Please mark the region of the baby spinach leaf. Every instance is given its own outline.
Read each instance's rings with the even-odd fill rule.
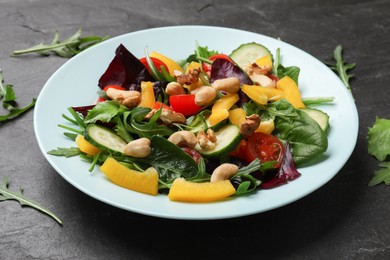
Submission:
[[[143,161],[152,165],[156,169],[159,174],[159,178],[166,183],[171,183],[177,178],[183,177],[184,178],[192,178],[198,174],[198,167],[195,161],[179,147],[162,137],[158,135],[154,135],[151,139],[151,154],[147,157],[143,159]]]
[[[109,122],[119,113],[124,111],[128,109],[118,104],[117,102],[113,101],[107,101],[105,102],[101,102],[99,103],[89,111],[86,117],[84,122],[87,124],[91,123],[95,123],[96,121]]]

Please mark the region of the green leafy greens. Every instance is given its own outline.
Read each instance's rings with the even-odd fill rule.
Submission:
[[[390,183],[390,162],[384,162],[390,154],[390,120],[377,117],[376,120],[371,128],[368,128],[368,133],[367,137],[368,141],[368,153],[372,156],[374,156],[377,160],[383,162],[378,165],[382,168],[376,171],[374,176],[371,180],[368,185],[370,186],[374,186],[383,182],[388,186]]]
[[[0,201],[11,200],[15,200],[19,202],[21,206],[28,206],[40,211],[50,216],[51,217],[60,224],[62,225],[62,221],[55,215],[50,211],[42,207],[42,206],[35,202],[31,200],[26,198],[23,194],[23,190],[21,189],[17,192],[9,191],[8,186],[9,182],[7,177],[3,177],[3,180],[1,184],[0,182]]]
[[[330,68],[337,73],[340,78],[344,84],[351,93],[352,95],[352,91],[350,86],[349,81],[354,75],[352,74],[348,74],[348,71],[354,68],[357,65],[354,63],[347,63],[343,60],[342,51],[342,47],[343,46],[339,45],[334,49],[333,55],[333,59],[337,62],[333,65],[329,65]]]
[[[9,84],[4,84],[4,79],[1,69],[0,72],[0,99],[2,99],[2,103],[3,107],[9,111],[9,113],[5,115],[0,115],[0,122],[4,122],[10,120],[19,116],[27,111],[33,107],[34,107],[35,103],[36,103],[36,99],[33,99],[31,103],[22,108],[18,108],[17,106],[15,93],[13,89],[13,85]]]
[[[91,36],[81,37],[82,33],[82,29],[80,28],[71,36],[65,40],[61,42],[59,32],[55,32],[54,37],[52,42],[48,44],[41,43],[32,47],[26,49],[20,50],[16,50],[10,55],[15,56],[30,53],[37,53],[44,56],[47,56],[53,53],[61,57],[68,58],[72,57],[84,50],[97,44],[109,38],[109,36],[99,37],[101,36]]]

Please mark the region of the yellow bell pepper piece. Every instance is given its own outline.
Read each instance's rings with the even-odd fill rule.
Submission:
[[[303,102],[302,101],[300,92],[297,85],[293,79],[288,76],[284,76],[283,78],[277,81],[276,87],[279,89],[283,90],[283,97],[289,101],[295,108],[304,108],[305,106]]]
[[[270,88],[254,85],[248,85],[244,84],[243,86],[242,84],[241,90],[251,99],[255,102],[262,105],[266,105],[268,101],[273,101],[281,99],[284,95],[283,90],[275,88]]]
[[[256,132],[260,132],[268,134],[271,134],[272,132],[275,128],[274,120],[272,119],[270,119],[265,121],[261,120],[259,127],[254,131]]]
[[[154,51],[150,54],[150,57],[153,57],[158,59],[164,63],[168,68],[169,71],[168,71],[171,76],[174,76],[174,71],[177,70],[181,72],[183,72],[184,71],[182,67],[176,62],[173,60],[161,54]]]
[[[89,155],[94,156],[98,154],[100,150],[95,146],[86,140],[85,140],[84,136],[78,134],[75,140],[75,141],[77,145],[80,150],[81,151]]]
[[[246,121],[246,114],[243,108],[234,108],[236,109],[229,110],[229,119],[230,123],[238,126],[239,128],[240,126],[240,125]]]
[[[271,69],[273,68],[273,64],[272,59],[270,55],[265,55],[267,56],[264,56],[256,60],[255,63],[260,67],[269,67]]]
[[[132,170],[128,168],[113,158],[112,157],[108,157],[100,168],[107,178],[117,185],[121,186],[125,188],[144,193],[152,195],[158,195],[158,181],[159,177],[157,171],[151,167],[143,172]]]
[[[229,117],[229,110],[239,99],[239,98],[238,94],[231,94],[222,97],[215,102],[212,108],[210,117],[209,118],[210,125],[213,126],[226,119]]]
[[[138,106],[142,107],[146,107],[152,109],[155,107],[155,97],[154,93],[153,84],[152,82],[146,82],[142,81],[141,84],[141,101],[139,105]]]

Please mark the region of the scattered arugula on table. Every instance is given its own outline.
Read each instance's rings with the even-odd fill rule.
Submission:
[[[40,211],[50,216],[51,217],[60,224],[62,225],[62,221],[54,214],[37,203],[31,200],[26,198],[23,193],[23,189],[21,189],[17,192],[9,191],[8,186],[9,182],[7,177],[3,177],[3,180],[1,184],[0,182],[0,203],[1,201],[10,200],[15,200],[19,202],[21,206],[28,206]]]
[[[104,41],[110,37],[107,35],[103,37],[97,36],[89,36],[81,37],[82,33],[82,28],[80,28],[71,36],[65,40],[61,42],[60,39],[60,35],[58,31],[55,32],[54,37],[52,42],[48,44],[41,43],[32,47],[26,49],[20,50],[16,50],[10,55],[15,56],[30,53],[37,53],[44,56],[47,56],[51,54],[55,54],[61,57],[68,58],[72,57],[90,47]]]
[[[352,74],[348,74],[348,71],[354,68],[355,68],[356,64],[354,63],[346,63],[343,58],[342,54],[342,50],[343,50],[341,45],[337,45],[333,52],[333,59],[334,59],[336,63],[328,66],[337,73],[339,77],[347,88],[351,93],[352,95],[352,91],[350,86],[349,81],[354,75]]]
[[[18,108],[17,106],[15,93],[13,89],[13,85],[9,84],[4,84],[4,79],[1,68],[0,71],[0,99],[2,99],[2,107],[9,111],[9,113],[5,115],[0,115],[0,123],[3,122],[10,120],[17,117],[30,109],[35,105],[36,101],[35,97],[31,103],[26,106],[22,108]]]

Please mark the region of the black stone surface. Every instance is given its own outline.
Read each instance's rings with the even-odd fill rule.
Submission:
[[[376,116],[390,119],[389,99],[390,79],[390,4],[389,0],[361,1],[356,0],[238,1],[229,0],[169,1],[148,0],[140,1],[66,0],[60,1],[38,0],[0,0],[0,65],[7,83],[12,83],[20,105],[26,104],[36,97],[47,80],[67,60],[56,56],[44,57],[33,55],[9,57],[13,50],[26,48],[43,41],[48,43],[57,29],[63,37],[72,35],[80,26],[84,29],[84,35],[109,35],[113,37],[125,33],[155,27],[190,24],[220,26],[242,29],[280,38],[306,51],[324,62],[330,61],[333,49],[339,44],[343,45],[345,61],[357,63],[351,83],[360,118],[359,135],[356,147],[349,161],[331,181],[315,192],[300,200],[284,207],[260,214],[239,218],[214,221],[186,221],[162,219],[135,214],[107,205],[84,194],[66,182],[47,162],[38,147],[33,131],[33,110],[17,119],[0,125],[0,177],[9,176],[11,191],[23,186],[25,195],[56,213],[64,221],[62,227],[45,215],[30,208],[23,208],[15,201],[0,201],[0,259],[293,259],[390,259],[390,187],[383,185],[368,188],[368,184],[379,164],[367,152],[367,128],[373,125]]]

